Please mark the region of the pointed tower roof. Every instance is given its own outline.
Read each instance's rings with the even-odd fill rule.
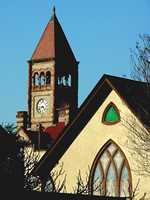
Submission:
[[[72,51],[65,35],[58,20],[56,16],[55,9],[55,7],[54,6],[52,16],[45,29],[35,50],[32,55],[31,60],[40,60],[49,59],[53,59],[59,56],[59,55],[64,56],[69,56],[76,61],[75,57]]]

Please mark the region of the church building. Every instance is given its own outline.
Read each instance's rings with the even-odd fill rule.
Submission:
[[[130,148],[130,138],[129,140],[130,129],[126,126],[131,123],[149,133],[150,122],[149,118],[150,114],[150,107],[149,105],[150,99],[147,92],[147,83],[104,74],[91,92],[78,109],[78,62],[75,57],[58,20],[54,9],[53,14],[45,29],[35,50],[31,58],[28,62],[29,66],[28,75],[28,112],[22,111],[17,113],[17,119],[18,133],[37,147],[39,150],[44,149],[43,154],[38,164],[32,173],[42,178],[47,177],[50,172],[58,169],[63,162],[63,169],[66,175],[66,189],[68,193],[72,193],[78,177],[79,171],[84,181],[88,173],[89,193],[102,196],[132,197],[131,196],[138,183],[138,196],[150,195],[150,178],[139,174],[135,170],[137,165],[136,160],[138,153],[133,154]],[[99,188],[95,191],[95,187]]]

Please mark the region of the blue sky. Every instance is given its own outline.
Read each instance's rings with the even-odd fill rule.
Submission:
[[[73,1],[69,0],[37,0],[30,0],[22,1],[18,0],[8,1],[1,0],[0,13],[0,70],[1,68],[0,85],[1,92],[0,99],[0,122],[15,122],[16,118],[16,112],[19,110],[27,110],[27,89],[28,69],[27,60],[29,60],[44,29],[50,18],[53,5],[55,4],[57,16],[61,24],[76,57],[80,61],[79,70],[79,105],[80,105],[104,73],[119,76],[125,75],[130,78],[131,65],[130,60],[130,48],[134,49],[139,34],[150,33],[150,0],[144,0],[77,0]]]

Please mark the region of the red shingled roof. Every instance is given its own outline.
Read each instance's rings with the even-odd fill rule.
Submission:
[[[53,126],[46,128],[44,132],[50,136],[53,140],[55,140],[60,136],[62,132],[65,127],[65,123],[64,122],[60,122],[55,126]]]
[[[37,60],[48,59],[52,59],[64,55],[65,58],[68,54],[68,56],[70,55],[75,61],[75,59],[74,55],[72,51],[65,35],[57,18],[55,14],[54,14],[51,19],[47,25],[35,50],[33,53],[31,60]]]
[[[34,52],[32,56],[33,61],[34,60],[50,58],[54,58],[55,56],[55,52],[54,45],[55,47],[54,40],[54,20],[51,20],[46,27],[44,32]]]

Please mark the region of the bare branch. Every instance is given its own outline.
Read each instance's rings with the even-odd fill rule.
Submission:
[[[77,177],[77,181],[75,187],[73,187],[74,194],[94,194],[96,192],[100,192],[102,189],[102,183],[101,183],[99,178],[98,178],[95,180],[94,180],[92,189],[90,186],[89,188],[89,183],[90,167],[88,172],[86,172],[84,180],[81,175],[81,171],[79,170]]]

